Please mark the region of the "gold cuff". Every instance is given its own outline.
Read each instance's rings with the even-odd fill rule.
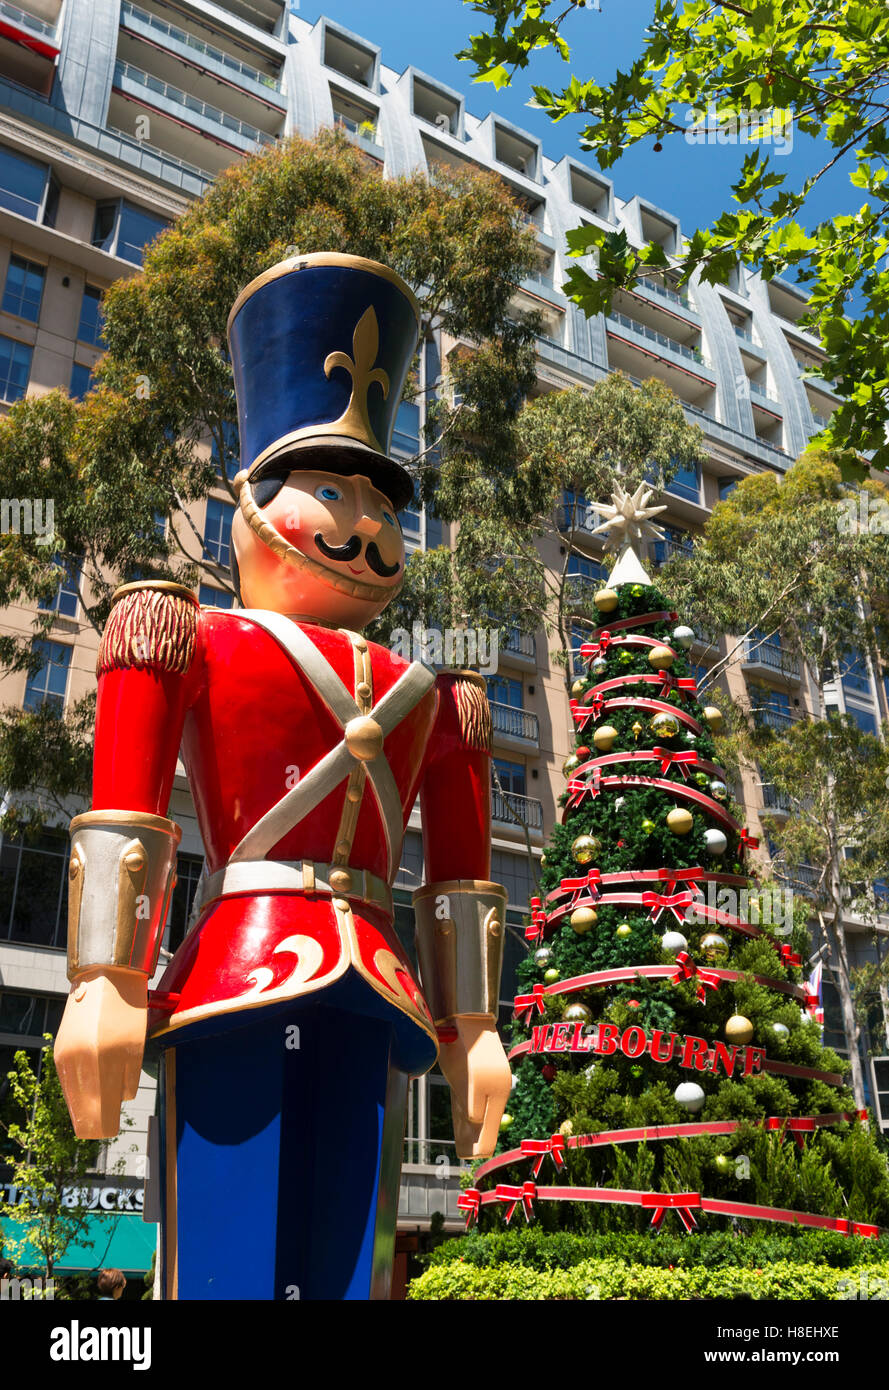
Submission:
[[[72,847],[69,868],[68,977],[72,980],[92,967],[113,966],[129,968],[151,976],[155,971],[169,903],[176,880],[176,853],[182,830],[170,819],[144,812],[107,810],[87,812],[72,819],[70,830]]]
[[[506,890],[493,882],[474,880],[451,880],[425,886],[413,894],[417,951],[422,987],[436,1025],[459,1015],[496,1019],[505,934]]]

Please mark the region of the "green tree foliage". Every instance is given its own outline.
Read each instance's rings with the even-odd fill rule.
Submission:
[[[63,1189],[81,1186],[95,1167],[100,1144],[76,1140],[52,1057],[52,1037],[47,1033],[36,1073],[25,1051],[16,1052],[14,1070],[9,1073],[10,1093],[4,1108],[4,1146],[11,1149],[11,1185],[18,1189],[21,1200],[14,1203],[0,1199],[0,1220],[14,1221],[22,1227],[21,1237],[11,1237],[8,1225],[4,1229],[4,1254],[22,1269],[37,1251],[45,1279],[53,1279],[55,1269],[71,1244],[90,1246],[88,1231],[90,1216],[84,1206],[65,1203]]]
[[[889,567],[889,530],[880,520],[886,513],[887,488],[874,480],[858,490],[843,482],[840,463],[832,454],[812,450],[801,458],[782,479],[768,472],[745,479],[715,509],[691,554],[673,559],[665,572],[683,607],[712,638],[726,630],[762,638],[779,634],[788,662],[804,662],[815,692],[815,720],[800,719],[783,729],[767,723],[768,689],[749,685],[749,698],[740,703],[721,751],[731,765],[757,768],[791,810],[788,819],[767,818],[779,866],[811,905],[823,942],[830,946],[858,1106],[864,1105],[864,1082],[858,1051],[860,1024],[854,1007],[843,915],[850,909],[873,913],[869,886],[889,870],[889,810],[886,795],[887,758],[884,742],[837,713],[827,700],[831,683],[870,662],[878,676],[889,651],[886,598]],[[743,635],[708,673],[713,681],[723,667],[744,659]]]
[[[567,1137],[687,1122],[733,1121],[740,1127],[728,1134],[567,1148],[565,1170],[540,1182],[658,1192],[696,1192],[708,1197],[884,1223],[889,1217],[889,1171],[872,1135],[854,1120],[818,1129],[801,1149],[764,1125],[765,1118],[854,1113],[855,1100],[846,1086],[787,1068],[842,1075],[841,1059],[821,1045],[820,1029],[803,1007],[808,905],[755,878],[737,830],[721,816],[742,814],[728,797],[709,716],[692,690],[649,684],[654,644],[670,645],[669,678],[688,680],[690,669],[663,591],[638,583],[622,583],[587,656],[587,672],[573,686],[578,712],[593,710],[577,731],[575,752],[565,767],[564,810],[546,848],[540,895],[553,919],[518,970],[520,993],[544,987],[543,1006],[516,1018],[512,1042],[517,1047],[534,1038],[533,1029],[568,1021],[596,1037],[601,1025],[663,1034],[706,1039],[711,1050],[726,1040],[731,1016],[750,1022],[752,1045],[765,1050],[763,1070],[745,1075],[740,1051],[733,1064],[683,1068],[677,1043],[664,1064],[647,1052],[528,1050],[513,1053],[516,1079],[499,1151],[510,1152],[525,1138],[546,1139],[557,1131]],[[544,1230],[607,1231],[645,1229],[652,1214],[633,1206],[540,1201],[535,1204],[535,1220]],[[653,904],[606,901],[610,894],[677,893],[683,880],[669,887],[669,872],[696,868],[708,912],[681,900],[676,911]],[[527,1181],[530,1161],[526,1157],[484,1176],[478,1186]],[[663,977],[633,974],[625,981],[573,983],[591,973],[669,965]],[[689,1114],[673,1093],[690,1080],[703,1090],[702,1108]],[[678,949],[699,969],[731,972],[705,985],[676,966]],[[592,868],[612,878],[595,890],[565,887]],[[485,1230],[501,1225],[500,1204],[480,1209]],[[667,766],[633,756],[656,748],[667,751]],[[677,808],[691,811],[691,824],[674,822]],[[662,939],[675,930],[685,937],[686,947]],[[712,845],[713,831],[722,831],[725,845]],[[636,873],[654,870],[654,879],[639,880]],[[708,799],[690,802],[686,788]],[[703,1217],[707,1229],[723,1218]]]
[[[886,425],[889,418],[889,217],[886,71],[889,60],[889,20],[883,0],[739,0],[715,5],[705,0],[654,0],[652,17],[642,37],[640,56],[608,83],[573,75],[559,91],[535,85],[533,103],[555,120],[581,117],[580,144],[606,169],[639,142],[685,141],[696,124],[701,139],[757,128],[760,147],[745,155],[730,193],[733,201],[708,230],[697,230],[679,255],[683,284],[696,274],[713,283],[725,283],[738,260],[758,268],[767,280],[790,270],[812,299],[808,322],[819,331],[828,353],[824,372],[844,401],[821,440],[841,449],[872,450],[876,467],[889,464]],[[467,0],[490,24],[460,56],[473,62],[478,79],[504,86],[543,48],[554,47],[568,63],[572,55],[562,32],[566,18],[585,6],[585,0]],[[584,226],[568,234],[572,254],[598,256],[598,278],[577,265],[568,284],[573,297],[589,314],[605,310],[615,289],[633,287],[642,269],[667,265],[664,250],[654,241],[636,251],[623,233]],[[814,173],[792,186],[769,156],[774,138],[785,134],[784,124],[821,142],[824,160]],[[813,191],[838,163],[861,199],[857,212],[831,217],[808,229],[803,218]],[[849,316],[852,298],[864,306],[860,316]]]
[[[239,466],[231,369],[225,352],[227,315],[241,287],[264,270],[294,252],[339,251],[375,259],[393,268],[417,289],[425,330],[433,324],[479,348],[486,370],[467,371],[460,382],[469,413],[487,418],[490,400],[498,400],[501,436],[533,380],[532,323],[518,322],[511,306],[515,289],[534,261],[534,239],[501,181],[484,174],[388,179],[340,135],[328,132],[312,143],[293,138],[224,171],[205,196],[147,248],[142,272],[114,283],[103,299],[105,354],[92,389],[79,404],[60,391],[22,399],[0,422],[0,497],[52,500],[54,530],[48,537],[22,527],[0,536],[0,607],[51,599],[66,566],[79,567],[78,591],[85,619],[101,632],[115,585],[138,574],[196,583],[202,576],[225,588],[229,578],[204,552],[204,539],[181,510],[205,497],[217,477],[205,446],[212,444],[227,484]],[[77,709],[49,735],[45,715],[7,710],[0,725],[0,785],[15,796],[43,787],[49,804],[86,790],[91,728],[87,710]],[[6,671],[39,669],[42,659],[28,637],[0,637],[0,664]],[[0,829],[15,834],[23,816],[40,823],[45,811],[37,808],[0,819]],[[53,614],[45,610],[35,616],[33,637],[49,633]]]
[[[612,373],[588,391],[579,388],[547,393],[528,400],[506,425],[501,449],[482,447],[488,417],[444,399],[436,405],[436,426],[442,430],[440,448],[423,470],[422,488],[441,518],[460,523],[453,549],[413,554],[403,597],[380,618],[381,629],[408,625],[411,612],[421,616],[428,627],[489,626],[492,618],[509,622],[526,632],[542,630],[559,641],[555,657],[565,663],[564,653],[572,644],[572,628],[589,629],[594,611],[591,587],[572,574],[571,558],[585,555],[582,539],[597,522],[586,498],[607,496],[619,481],[632,490],[647,477],[663,487],[680,467],[696,468],[705,457],[701,429],[687,422],[676,395],[654,378],[637,387],[622,373]]]

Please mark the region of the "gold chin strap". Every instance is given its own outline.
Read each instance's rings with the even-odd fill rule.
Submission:
[[[232,483],[238,493],[241,514],[254,534],[280,558],[300,569],[305,570],[336,590],[368,602],[390,601],[400,590],[404,581],[404,572],[398,585],[390,587],[371,584],[353,577],[346,577],[306,555],[294,546],[264,517],[253,496],[252,484],[246,471],[240,471]]]

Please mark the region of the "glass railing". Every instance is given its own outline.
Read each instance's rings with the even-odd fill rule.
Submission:
[[[121,13],[123,18],[131,18],[188,47],[197,53],[213,60],[231,72],[277,92],[281,93],[281,81],[264,73],[169,22],[132,4],[127,0],[122,0]]]
[[[244,138],[256,144],[272,145],[276,143],[273,136],[238,118],[128,63],[118,60],[115,65],[115,83],[125,78],[145,88],[149,91]]]
[[[208,181],[212,181],[216,176],[209,171],[180,158],[162,148],[143,140],[138,140],[132,136],[111,125],[106,125],[108,132],[132,145],[148,151],[173,164]]]
[[[492,820],[504,825],[522,825],[532,830],[543,830],[543,810],[541,801],[517,793],[497,791],[496,787],[492,787]]]
[[[737,325],[733,325],[735,334],[739,339],[753,346],[757,346],[754,341],[752,334]]]
[[[749,387],[752,395],[765,399],[776,404],[780,404],[779,399],[771,394],[766,387],[755,381],[749,379]]]
[[[339,113],[335,113],[334,118],[335,125],[360,139],[376,145],[380,144],[376,126],[370,121],[359,122]]]
[[[49,23],[30,13],[10,3],[6,0],[0,0],[0,17],[7,19],[19,27],[27,29],[46,38],[54,38],[57,26]]]
[[[656,280],[640,277],[638,285],[669,301],[686,308],[692,308],[687,293],[674,291]]]
[[[537,743],[539,739],[539,723],[537,715],[521,709],[495,702],[489,702],[491,711],[494,731],[513,737]]]
[[[618,311],[612,311],[609,316],[609,320],[615,322],[656,343],[663,348],[680,355],[687,359],[709,368],[710,364],[704,357],[699,348],[695,347],[689,347],[641,323]]]

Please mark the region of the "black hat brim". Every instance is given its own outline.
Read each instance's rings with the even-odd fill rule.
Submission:
[[[397,513],[411,504],[414,496],[414,482],[407,470],[399,463],[356,442],[346,439],[329,436],[323,439],[311,439],[284,446],[281,450],[268,456],[256,467],[249,470],[251,484],[266,476],[299,471],[321,471],[344,477],[357,476],[365,477],[390,500]]]

